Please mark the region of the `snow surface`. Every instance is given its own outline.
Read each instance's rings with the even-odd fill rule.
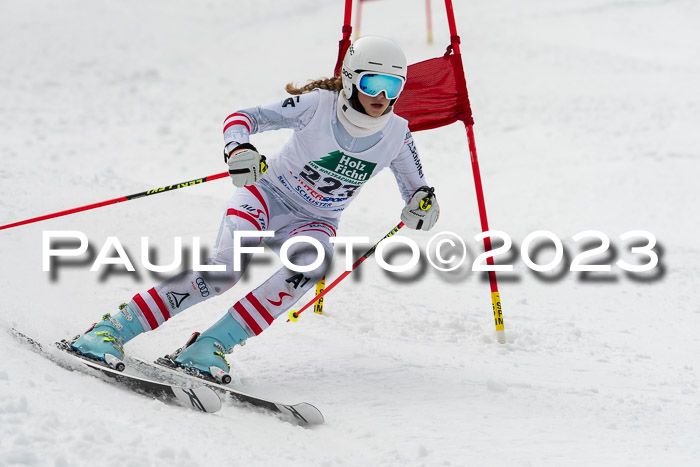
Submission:
[[[455,1],[491,227],[512,236],[514,273],[499,275],[508,343],[496,343],[488,283],[466,266],[453,273],[387,274],[371,259],[327,297],[325,317],[306,312],[297,325],[280,321],[229,357],[238,388],[285,402],[311,401],[323,411],[327,424],[307,430],[232,404],[209,416],[135,395],[89,376],[67,372],[21,346],[4,331],[13,324],[47,342],[78,333],[122,301],[162,280],[139,265],[140,236],[149,236],[163,264],[172,257],[173,236],[182,236],[187,246],[195,235],[211,248],[223,208],[234,189],[226,180],[0,232],[3,288],[0,327],[0,465],[92,465],[117,460],[125,465],[380,466],[700,465],[700,328],[697,184],[700,149],[700,11],[694,0]],[[5,0],[0,7],[0,225],[223,171],[221,122],[231,111],[284,97],[283,85],[332,73],[343,14],[342,0],[172,1]],[[567,272],[534,274],[517,255],[525,235],[543,229],[555,232],[567,247],[566,265],[582,249],[571,236],[593,228],[610,236],[614,250],[593,260],[636,262],[621,234],[641,228],[657,235],[661,264],[648,274]],[[480,230],[464,128],[456,125],[415,135],[430,182],[437,187],[442,215],[436,231],[457,231],[469,245],[469,263],[482,248],[472,239]],[[435,45],[425,44],[424,1],[386,0],[364,4],[363,32],[387,35],[401,42],[411,62],[441,55],[449,39],[441,1],[433,2]],[[180,346],[193,330],[203,330],[280,264],[270,255],[262,257],[235,289],[171,320],[166,326],[127,345],[127,352],[150,359]],[[91,274],[88,258],[49,274],[41,268],[42,231],[79,229],[89,237],[94,255],[109,236],[117,236],[137,265],[138,275],[118,269]],[[402,204],[390,172],[374,179],[344,215],[340,235],[379,238],[395,224]],[[274,152],[290,134],[278,131],[252,139],[266,153]],[[401,232],[425,246],[433,233]],[[329,279],[343,271],[339,254]],[[537,261],[545,263],[552,250],[544,250]]]

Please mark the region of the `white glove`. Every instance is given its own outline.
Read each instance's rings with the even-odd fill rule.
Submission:
[[[418,230],[423,230],[427,231],[433,228],[439,217],[439,206],[434,193],[434,188],[425,186],[417,189],[412,198],[406,206],[402,209],[401,219],[407,227]]]
[[[251,143],[244,143],[235,147],[228,153],[225,152],[225,159],[229,168],[229,174],[235,186],[240,187],[255,184],[267,170],[266,158],[258,153],[256,148]]]

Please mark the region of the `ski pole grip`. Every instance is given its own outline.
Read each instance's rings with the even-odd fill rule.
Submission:
[[[432,206],[431,199],[433,195],[434,197],[434,187],[429,187],[428,190],[424,190],[428,193],[427,194],[424,198],[422,198],[419,204],[420,209],[424,211],[425,211],[429,210]]]

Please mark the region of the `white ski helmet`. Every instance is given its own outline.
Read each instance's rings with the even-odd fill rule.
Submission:
[[[392,100],[396,99],[403,88],[407,74],[407,67],[405,55],[399,46],[394,41],[384,37],[376,36],[364,36],[354,41],[350,46],[344,58],[341,72],[344,91],[347,99],[353,98],[354,87],[358,87],[362,72],[372,72],[378,74],[394,76],[401,78],[401,85],[394,97],[386,96]]]

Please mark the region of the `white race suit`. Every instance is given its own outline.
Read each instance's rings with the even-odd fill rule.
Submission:
[[[242,263],[239,271],[233,271],[234,231],[275,231],[273,238],[247,237],[241,238],[241,247],[258,246],[263,240],[278,255],[283,242],[297,235],[310,236],[319,242],[325,250],[325,262],[311,271],[300,273],[283,267],[239,301],[232,305],[228,311],[243,327],[250,337],[259,334],[288,309],[326,273],[333,253],[330,238],[336,236],[340,214],[355,197],[364,184],[382,169],[389,167],[395,175],[402,196],[407,203],[415,191],[426,184],[419,157],[406,121],[392,113],[385,126],[375,133],[361,137],[352,137],[337,119],[338,93],[318,89],[306,94],[287,98],[274,104],[236,111],[224,121],[224,138],[228,149],[249,141],[249,135],[284,128],[295,130],[291,138],[279,152],[268,158],[268,171],[255,185],[239,188],[227,205],[215,245],[207,265],[226,265],[226,272],[186,271],[148,290],[135,295],[129,305],[146,331],[155,329],[177,313],[233,287],[241,277],[252,256],[249,252],[241,255]],[[288,250],[289,261],[298,266],[311,265],[318,257],[317,249],[307,243],[297,243]]]

